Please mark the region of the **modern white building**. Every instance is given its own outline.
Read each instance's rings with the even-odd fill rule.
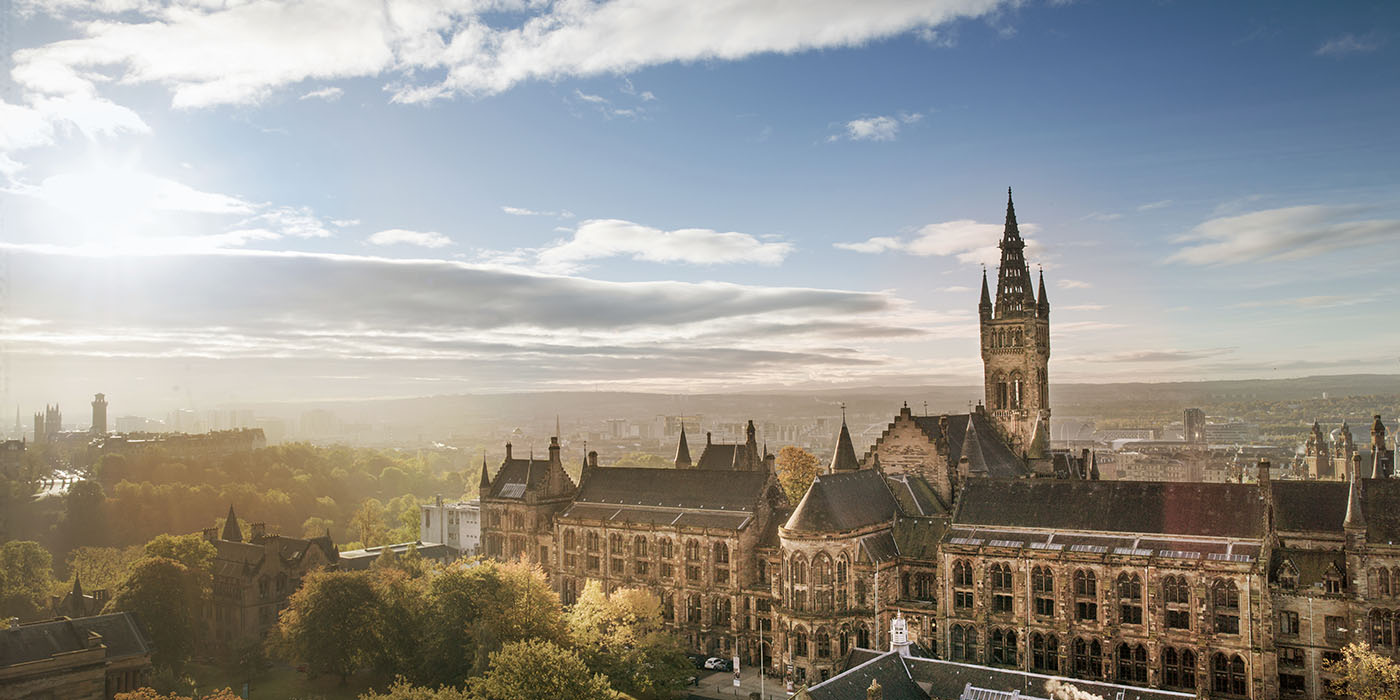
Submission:
[[[462,556],[475,556],[480,552],[481,509],[479,500],[451,503],[444,503],[440,495],[433,503],[420,506],[422,517],[420,524],[420,540],[425,543],[442,543],[455,550]]]

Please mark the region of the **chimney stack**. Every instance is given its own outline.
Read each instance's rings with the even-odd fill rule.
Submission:
[[[590,451],[587,456],[589,467],[598,467],[598,453],[595,451]]]

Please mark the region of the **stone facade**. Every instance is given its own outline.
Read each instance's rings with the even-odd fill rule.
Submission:
[[[131,691],[149,685],[152,671],[150,645],[140,621],[133,613],[117,613],[72,619],[63,618],[0,629],[0,700],[47,698],[70,700],[111,700],[117,693]]]

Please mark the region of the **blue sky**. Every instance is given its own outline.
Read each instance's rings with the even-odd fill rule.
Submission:
[[[1400,242],[1400,7],[1393,3],[823,2],[517,2],[513,0],[159,1],[16,0],[0,131],[0,235],[12,274],[6,309],[11,402],[77,401],[99,388],[148,412],[192,403],[614,386],[677,393],[715,389],[972,382],[980,376],[974,309],[981,262],[993,262],[1008,186],[1013,186],[1032,264],[1044,264],[1052,305],[1052,381],[1171,380],[1400,370]]]

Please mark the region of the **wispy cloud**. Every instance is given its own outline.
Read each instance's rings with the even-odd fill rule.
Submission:
[[[344,91],[341,87],[329,86],[305,93],[298,98],[299,100],[318,99],[330,102],[336,101],[343,96]]]
[[[984,224],[970,219],[924,225],[912,236],[907,238],[886,236],[874,237],[858,242],[840,242],[833,244],[837,248],[870,254],[897,251],[919,256],[951,256],[965,264],[982,264],[994,266],[1000,262],[999,242],[1004,232],[1003,224]],[[1027,256],[1033,258],[1043,254],[1043,249],[1035,236],[1040,227],[1033,223],[1020,223],[1019,228],[1027,245]]]
[[[390,229],[377,232],[369,236],[366,240],[369,244],[380,246],[401,245],[408,245],[429,248],[440,248],[453,244],[452,240],[443,234],[435,232],[427,232],[399,229]]]
[[[1059,279],[1056,284],[1060,289],[1078,289],[1089,288],[1093,286],[1091,283],[1084,281],[1072,279]]]
[[[572,238],[539,251],[538,260],[544,270],[574,270],[585,261],[613,257],[622,257],[651,262],[709,265],[737,263],[778,264],[793,250],[792,244],[785,242],[763,242],[751,234],[736,232],[722,232],[701,228],[690,228],[667,231],[619,219],[584,220],[573,233]]]
[[[1287,307],[1303,309],[1323,309],[1357,305],[1375,301],[1377,297],[1370,294],[1356,294],[1354,295],[1315,295],[1240,302],[1234,305],[1235,308],[1264,308]]]
[[[1083,220],[1088,220],[1104,222],[1114,221],[1122,218],[1123,214],[1118,213],[1093,212],[1082,217]]]
[[[1163,208],[1169,206],[1173,203],[1173,200],[1167,199],[1147,203],[1137,206],[1137,211],[1148,211]]]
[[[1057,310],[1066,311],[1099,311],[1108,308],[1104,305],[1098,304],[1079,304],[1077,305],[1062,305],[1057,307]]]
[[[1373,52],[1380,48],[1382,42],[1374,36],[1359,36],[1348,33],[1331,38],[1320,45],[1314,53],[1320,56],[1341,56],[1353,54]]]
[[[532,210],[533,209],[509,206],[502,206],[501,209],[504,213],[516,216],[543,216],[565,218],[571,218],[575,215],[568,210],[554,211]]]
[[[1162,363],[1195,361],[1234,353],[1238,349],[1234,347],[1221,347],[1194,350],[1164,349],[1129,351],[1100,355],[1085,355],[1071,358],[1078,361],[1109,363]]]
[[[1306,205],[1259,211],[1242,215],[1216,218],[1203,222],[1173,241],[1185,245],[1166,260],[1197,265],[1229,265],[1259,260],[1268,261],[1298,260],[1348,248],[1400,240],[1400,219],[1356,219],[1367,207],[1355,206]]]
[[[895,116],[876,116],[857,118],[841,125],[841,131],[828,137],[828,141],[836,141],[845,138],[852,141],[894,141],[900,132],[901,125],[915,124],[923,119],[923,113],[902,111]]]

